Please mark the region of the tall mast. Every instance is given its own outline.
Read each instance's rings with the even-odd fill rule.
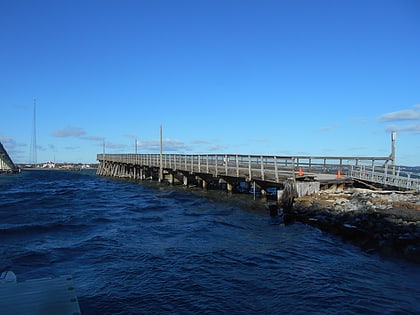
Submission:
[[[37,152],[36,133],[36,99],[34,99],[33,104],[33,125],[31,141],[30,154],[30,163],[34,164],[36,167],[37,161]]]

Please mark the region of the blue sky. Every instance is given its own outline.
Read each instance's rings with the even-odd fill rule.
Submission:
[[[102,153],[104,142],[107,153],[134,153],[136,138],[139,153],[157,153],[159,149],[159,129],[163,125],[164,153],[225,153],[279,155],[347,156],[387,156],[391,153],[390,131],[397,130],[397,165],[420,165],[420,2],[415,0],[375,1],[336,1],[200,0],[46,1],[0,0],[0,139],[15,162],[24,163],[30,161],[34,98],[37,105],[37,162],[96,162],[96,153]]]

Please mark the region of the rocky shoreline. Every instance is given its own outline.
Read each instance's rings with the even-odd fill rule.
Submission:
[[[299,221],[319,228],[324,231],[340,236],[345,241],[349,241],[360,246],[366,251],[401,256],[413,262],[420,263],[420,192],[386,191],[376,191],[353,188],[347,190],[337,191],[325,190],[320,193],[295,199],[293,208],[284,212],[286,222]]]

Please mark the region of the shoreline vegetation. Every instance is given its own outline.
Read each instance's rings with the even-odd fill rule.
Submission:
[[[420,263],[420,192],[405,191],[378,191],[355,188],[351,188],[343,190],[326,190],[319,193],[297,198],[292,209],[284,212],[286,223],[297,221],[320,228],[322,230],[341,237],[344,241],[348,241],[360,246],[367,252],[375,252],[387,255],[401,256],[415,263]]]

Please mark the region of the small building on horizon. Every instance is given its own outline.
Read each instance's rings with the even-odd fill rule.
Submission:
[[[45,163],[44,163],[42,167],[43,168],[55,168],[56,164],[54,162],[50,161],[49,161]]]

